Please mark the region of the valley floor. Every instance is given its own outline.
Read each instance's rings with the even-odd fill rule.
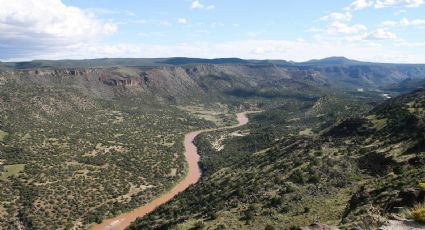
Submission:
[[[248,119],[245,112],[236,114],[238,124],[236,125],[226,126],[217,128],[200,130],[187,133],[185,136],[184,141],[185,156],[187,163],[187,172],[183,179],[176,184],[168,191],[141,207],[124,214],[118,216],[111,219],[105,220],[91,228],[93,230],[119,230],[131,225],[129,224],[137,219],[135,218],[140,218],[159,207],[161,205],[171,200],[175,196],[197,182],[201,176],[201,170],[198,165],[200,157],[197,152],[197,147],[193,143],[195,138],[202,133],[213,132],[219,130],[231,129],[239,127],[248,123]]]

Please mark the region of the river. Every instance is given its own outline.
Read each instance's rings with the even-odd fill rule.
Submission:
[[[185,178],[177,184],[170,190],[143,206],[113,218],[105,220],[100,224],[93,226],[92,230],[123,230],[139,217],[142,217],[173,198],[175,196],[186,189],[191,185],[197,182],[200,178],[202,174],[198,163],[200,159],[197,149],[193,142],[194,140],[199,134],[207,132],[216,131],[234,128],[247,124],[248,120],[246,113],[237,113],[238,124],[237,125],[221,127],[217,128],[200,130],[192,132],[186,134],[184,140],[184,146],[185,150],[184,154],[188,165],[188,172]]]

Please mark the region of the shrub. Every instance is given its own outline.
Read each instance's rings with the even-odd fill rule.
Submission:
[[[210,212],[209,215],[210,220],[214,220],[218,218],[218,217],[217,213],[213,212]]]
[[[275,227],[271,225],[266,225],[265,230],[275,230]]]
[[[199,221],[195,223],[194,229],[200,230],[205,228],[205,223],[203,221]]]
[[[394,174],[399,175],[403,174],[404,170],[405,169],[401,166],[399,165],[393,168],[393,170]]]
[[[278,196],[279,197],[273,197],[270,201],[270,205],[271,207],[275,207],[275,208],[281,205],[283,202],[282,198]]]
[[[320,176],[318,174],[314,174],[310,176],[308,180],[309,184],[310,183],[316,184],[320,182]]]
[[[420,183],[419,182],[418,186],[423,189],[425,189],[425,181],[424,181]]]
[[[422,222],[424,222],[425,224],[425,204],[423,204],[416,206],[411,212],[412,218],[417,221]]]
[[[280,212],[283,213],[288,213],[290,211],[289,207],[285,206],[281,208]]]
[[[296,170],[290,175],[289,179],[295,183],[302,184],[306,183],[305,182],[304,176],[302,171],[298,169]]]

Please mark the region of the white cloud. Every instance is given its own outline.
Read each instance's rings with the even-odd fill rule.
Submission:
[[[178,24],[187,24],[188,22],[189,21],[185,18],[179,18],[177,21]]]
[[[424,0],[376,0],[375,4],[375,8],[394,7],[410,7],[410,8],[414,7],[418,7],[424,4]]]
[[[109,23],[102,23],[93,16],[88,14],[76,7],[66,6],[59,0],[35,0],[33,1],[19,0],[10,1],[6,0],[0,0],[0,4],[2,7],[0,11],[0,33],[3,38],[8,36],[13,37],[29,37],[34,38],[33,35],[37,35],[37,38],[43,37],[50,38],[68,38],[77,39],[109,34],[114,33],[117,29],[116,25]]]
[[[393,21],[391,20],[382,22],[381,25],[386,27],[397,26],[425,26],[425,19],[416,19],[410,20],[406,18],[404,18],[398,21]]]
[[[372,44],[375,46],[380,44],[372,43],[369,42],[383,40],[387,40],[402,41],[397,35],[382,28],[379,28],[372,32],[365,32],[360,34],[352,35],[344,37],[345,40],[349,42],[368,42],[368,44]]]
[[[425,2],[424,0],[357,0],[353,2],[350,5],[344,9],[347,10],[358,10],[366,8],[373,6],[376,8],[395,7],[404,7],[411,8],[418,7],[424,4]]]
[[[393,40],[398,39],[397,35],[382,28],[378,28],[377,30],[369,34],[368,35],[366,38],[368,40]]]
[[[27,49],[32,50],[37,49],[41,50],[46,49],[51,49],[55,46],[58,47],[78,43],[78,42],[95,40],[102,36],[109,35],[117,31],[117,26],[112,23],[106,23],[101,21],[93,14],[75,7],[67,6],[60,0],[34,0],[30,1],[24,0],[0,0],[0,44],[7,44],[8,48],[1,51],[6,52],[13,50],[23,50]]]
[[[349,12],[342,13],[334,12],[320,18],[321,20],[326,21],[350,21],[352,18],[352,14]]]
[[[358,10],[370,7],[372,6],[374,2],[373,1],[365,0],[357,0],[353,2],[350,5],[344,9],[349,10]]]
[[[196,1],[193,1],[191,5],[191,9],[202,9],[211,10],[215,9],[215,6],[213,5],[206,5],[202,4],[199,0],[194,0]]]
[[[385,21],[380,24],[385,27],[395,26],[399,23],[397,21],[393,21],[390,20],[386,21]]]
[[[425,26],[425,19],[413,19],[415,20],[407,21],[409,23],[406,25],[421,26]]]
[[[355,34],[365,30],[367,30],[367,28],[365,25],[361,24],[348,25],[344,23],[336,21],[329,24],[326,31],[330,34]]]

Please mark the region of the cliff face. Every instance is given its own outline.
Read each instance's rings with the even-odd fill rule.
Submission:
[[[250,95],[264,97],[317,91],[321,89],[338,88],[358,89],[357,88],[375,89],[399,83],[408,78],[419,79],[425,79],[425,66],[419,65],[386,65],[382,64],[366,65],[297,65],[287,66],[271,64],[205,64],[167,65],[161,65],[150,67],[122,67],[70,68],[59,67],[55,68],[51,67],[7,70],[0,71],[0,84],[4,84],[9,81],[19,84],[39,84],[54,87],[59,85],[74,87],[99,97],[130,96],[143,96],[150,95],[156,98],[163,98],[175,100],[186,100],[192,98],[204,98],[219,97],[224,95],[241,96]]]
[[[297,84],[303,83],[316,84],[320,87],[327,82],[317,71],[291,70],[285,68],[273,66],[225,65],[201,64],[192,64],[183,66],[162,66],[147,68],[132,68],[126,67],[69,69],[65,68],[53,69],[49,68],[39,69],[4,71],[0,73],[0,83],[13,82],[17,84],[37,84],[45,86],[67,86],[81,89],[85,92],[102,97],[110,97],[127,95],[138,96],[149,95],[159,98],[173,98],[178,101],[196,97],[219,97],[238,88],[253,91],[260,89],[283,88],[290,90]]]

